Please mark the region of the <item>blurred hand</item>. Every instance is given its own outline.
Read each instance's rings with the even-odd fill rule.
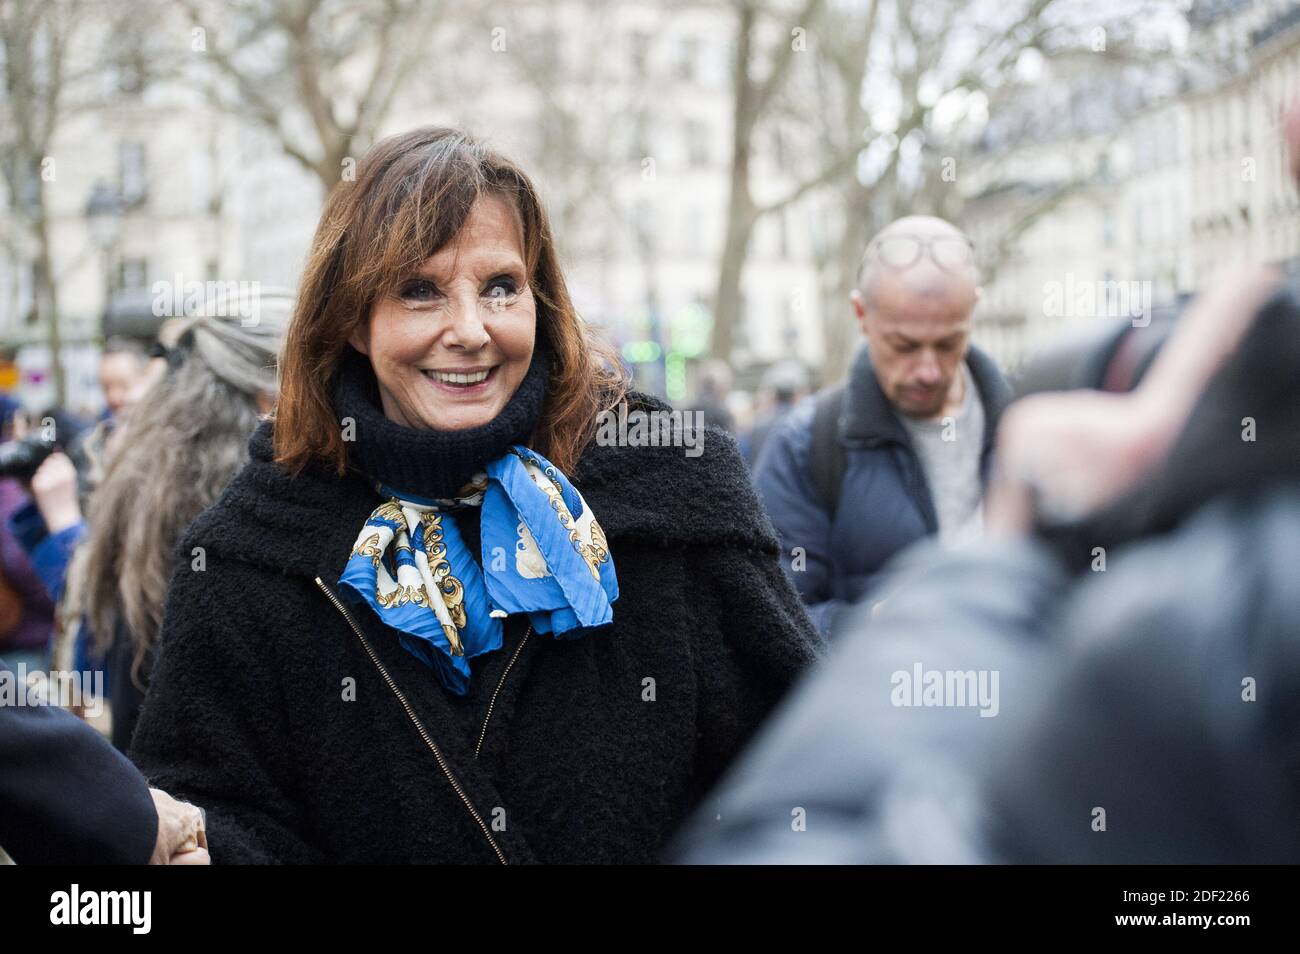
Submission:
[[[994,475],[987,497],[987,525],[991,533],[1027,533],[1037,516],[1053,521],[1077,520],[1116,500],[1167,454],[1175,434],[1174,423],[1157,407],[1145,406],[1136,394],[1114,394],[1083,390],[1030,396],[1009,406],[1000,424]]]
[[[31,493],[51,535],[55,534],[82,521],[82,514],[78,498],[77,475],[74,465],[66,455],[56,451],[49,456],[34,473],[31,482]]]
[[[173,855],[168,864],[173,865],[211,865],[211,860],[209,854],[206,848],[198,848]]]
[[[158,815],[158,833],[154,852],[149,864],[210,864],[208,853],[201,809],[193,805],[178,801],[163,791],[151,788],[150,792],[153,798]]]
[[[1280,284],[1275,271],[1256,266],[1237,266],[1217,279],[1189,308],[1137,388],[1130,393],[1116,394],[1085,390],[1034,395],[1014,403],[1003,416],[999,426],[994,476],[987,495],[986,526],[992,535],[1027,534],[1037,516],[1054,522],[1079,520],[1113,504],[1163,463],[1212,377],[1238,347],[1252,321]]]
[[[13,413],[9,427],[9,432],[6,436],[6,439],[17,440],[21,440],[30,432],[31,428],[29,423],[27,411],[23,408],[19,408]]]

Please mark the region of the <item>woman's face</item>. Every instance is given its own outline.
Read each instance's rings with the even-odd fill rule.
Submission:
[[[354,332],[349,343],[368,356],[379,386],[384,415],[407,427],[445,431],[468,429],[488,423],[501,412],[522,381],[532,360],[536,328],[535,300],[527,284],[520,226],[515,210],[501,198],[485,196],[477,200],[456,238],[373,304],[367,322]]]

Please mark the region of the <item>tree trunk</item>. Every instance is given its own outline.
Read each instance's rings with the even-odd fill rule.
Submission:
[[[741,187],[748,193],[747,177],[743,185],[733,181],[732,197],[729,206],[728,226],[719,267],[710,344],[710,355],[730,362],[735,338],[735,329],[741,319],[741,282],[742,272],[755,222],[753,210],[747,196],[736,195]]]
[[[713,321],[710,338],[710,355],[730,363],[736,325],[739,321],[741,300],[740,281],[755,220],[755,208],[750,189],[750,163],[753,133],[758,117],[759,93],[750,75],[750,64],[756,13],[751,4],[742,4],[738,11],[736,59],[733,65],[734,112],[730,188],[726,229],[713,305]]]
[[[836,247],[834,267],[831,271],[830,292],[823,304],[824,360],[820,373],[820,383],[824,386],[838,381],[846,372],[861,335],[850,302],[850,296],[857,284],[857,272],[867,238],[870,214],[866,193],[855,178],[842,187],[844,216]]]
[[[51,373],[55,394],[54,405],[62,408],[66,400],[66,388],[61,349],[62,345],[58,301],[43,190],[33,226],[37,239],[37,267],[33,292],[38,318],[46,324]]]
[[[320,181],[323,188],[323,197],[327,197],[338,183],[344,178],[344,161],[350,158],[358,164],[361,157],[353,152],[352,137],[343,131],[321,135],[322,154],[320,159],[313,165],[312,170]]]

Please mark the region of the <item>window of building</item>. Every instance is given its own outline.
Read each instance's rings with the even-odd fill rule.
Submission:
[[[144,259],[134,258],[127,258],[122,260],[119,267],[118,282],[118,288],[127,291],[134,291],[146,288],[148,284],[147,275],[147,264]]]
[[[700,59],[700,43],[697,37],[688,37],[680,38],[677,53],[677,70],[678,78],[684,82],[693,83],[698,81],[698,66]]]
[[[652,38],[650,34],[644,31],[638,30],[631,33],[629,38],[630,52],[630,60],[633,73],[637,76],[643,76],[648,72],[650,47]]]
[[[651,155],[648,131],[648,122],[644,116],[636,116],[633,121],[629,143],[629,149],[628,156],[631,161],[638,162]]]
[[[143,202],[147,194],[147,187],[145,163],[145,148],[143,143],[138,141],[122,141],[118,147],[119,181],[119,193],[122,203],[129,207]]]
[[[688,258],[695,259],[704,254],[704,229],[703,224],[706,212],[697,203],[689,202],[684,204],[680,207],[681,215],[681,250]]]
[[[709,166],[709,131],[706,125],[694,119],[685,121],[684,130],[688,165],[692,168],[703,168]]]
[[[148,81],[148,61],[141,43],[136,39],[130,39],[121,42],[114,58],[113,67],[117,91],[124,94],[137,95],[143,91]]]

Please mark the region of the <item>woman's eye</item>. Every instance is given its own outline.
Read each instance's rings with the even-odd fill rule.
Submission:
[[[517,286],[514,280],[506,276],[502,276],[492,280],[485,290],[486,297],[490,299],[503,300],[517,294]]]
[[[435,299],[438,295],[438,289],[432,282],[425,280],[412,280],[402,285],[399,290],[398,295],[403,301],[411,303],[426,303]]]

